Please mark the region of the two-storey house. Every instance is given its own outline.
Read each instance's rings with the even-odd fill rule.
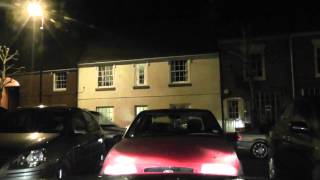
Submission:
[[[207,54],[184,55],[160,57],[134,58],[123,59],[106,57],[103,59],[98,59],[87,57],[79,63],[78,102],[79,107],[98,111],[105,115],[108,119],[122,126],[126,126],[131,123],[135,116],[140,112],[147,109],[176,108],[201,108],[208,109],[213,112],[217,119],[221,122],[221,117],[220,68],[218,53]]]
[[[269,36],[247,39],[239,38],[219,41],[219,48],[221,63],[221,77],[223,108],[223,112],[225,123],[225,128],[229,131],[233,131],[237,128],[244,128],[245,125],[251,125],[259,127],[267,128],[277,120],[281,112],[281,108],[285,102],[292,97],[292,83],[291,64],[289,42],[289,36]]]

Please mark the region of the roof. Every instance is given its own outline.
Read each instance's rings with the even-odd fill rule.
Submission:
[[[151,110],[145,110],[141,112],[144,113],[183,113],[188,112],[203,113],[211,113],[211,111],[204,109],[155,109]]]
[[[97,37],[90,40],[82,55],[78,64],[97,62],[120,61],[134,59],[138,59],[160,57],[164,57],[177,56],[189,54],[204,54],[216,52],[216,45],[215,41],[212,41],[203,39],[191,40],[191,38],[167,39],[158,40],[144,39],[138,39],[127,37],[122,37],[110,35],[101,35]]]

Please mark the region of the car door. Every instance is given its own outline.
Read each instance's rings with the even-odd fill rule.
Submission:
[[[273,146],[275,150],[275,159],[279,168],[284,169],[286,174],[290,172],[296,172],[297,174],[301,174],[311,169],[312,163],[312,152],[313,148],[312,143],[312,139],[308,132],[297,131],[291,126],[294,124],[305,124],[306,128],[308,120],[312,119],[312,108],[307,104],[300,102],[295,102],[285,113],[281,120],[285,123],[282,130],[281,130],[279,138]]]
[[[100,139],[100,134],[92,129],[92,124],[90,124],[90,117],[86,112],[81,110],[77,110],[72,116],[72,120],[74,135],[74,142],[75,162],[77,169],[77,171],[81,172],[88,171],[95,169],[96,164],[101,160],[101,157],[100,157],[103,145],[103,141],[102,143]],[[99,155],[97,154],[100,153]]]

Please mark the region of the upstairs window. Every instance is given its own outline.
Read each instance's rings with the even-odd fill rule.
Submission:
[[[250,57],[250,63],[249,67],[251,71],[252,74],[251,75],[256,78],[260,78],[264,76],[264,75],[263,71],[264,73],[263,59],[263,55],[261,53],[257,53],[255,54],[251,54]]]
[[[261,81],[266,80],[265,58],[265,45],[261,44],[258,44],[247,47],[250,48],[248,52],[247,59],[247,63],[244,64],[244,72],[245,80],[251,79],[257,81]],[[245,53],[245,48],[242,48],[243,53]],[[245,54],[242,55],[245,56]]]
[[[112,66],[99,66],[98,69],[98,87],[113,87],[114,85],[114,67]]]
[[[135,85],[138,86],[142,86],[147,85],[147,64],[136,64],[135,67]]]
[[[190,79],[189,74],[189,65],[188,60],[175,60],[170,62],[170,71],[171,83],[178,83],[189,82]]]
[[[65,72],[57,72],[53,74],[53,84],[54,82],[53,89],[55,91],[66,91],[67,89],[67,73]]]

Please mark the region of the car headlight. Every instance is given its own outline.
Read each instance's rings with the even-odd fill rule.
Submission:
[[[30,168],[35,167],[40,165],[41,163],[46,162],[46,149],[43,148],[41,149],[32,150],[26,153],[21,155],[12,163],[10,167],[15,169],[24,168]]]

